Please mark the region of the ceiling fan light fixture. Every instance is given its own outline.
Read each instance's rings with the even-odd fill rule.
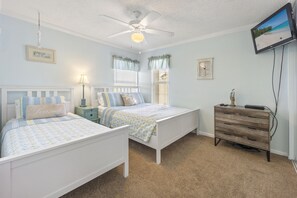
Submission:
[[[131,40],[134,42],[139,43],[143,41],[144,39],[144,35],[140,32],[135,32],[131,34]]]

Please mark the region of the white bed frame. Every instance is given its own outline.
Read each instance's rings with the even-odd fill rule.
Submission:
[[[156,163],[159,164],[161,163],[161,150],[176,141],[190,132],[196,130],[196,134],[198,135],[199,129],[199,109],[194,109],[184,113],[173,116],[163,119],[157,120],[156,135],[152,136],[149,142],[145,142],[139,139],[129,135],[129,138],[135,141],[145,145],[152,148],[156,150]],[[97,92],[120,92],[124,93],[133,92],[139,92],[139,87],[117,86],[91,86],[91,98],[92,106],[98,106]]]
[[[49,197],[58,197],[76,188],[108,171],[124,163],[123,170],[123,174],[126,178],[129,172],[128,163],[128,133],[129,131],[127,125],[119,128],[113,129],[107,132],[76,140],[70,142],[45,149],[37,150],[33,152],[22,155],[0,158],[0,197],[6,198],[15,197],[28,197],[32,198]],[[5,123],[14,113],[14,104],[11,103],[18,92],[27,95],[47,96],[67,94],[69,106],[73,112],[73,88],[6,88],[1,88],[2,116],[2,123]]]

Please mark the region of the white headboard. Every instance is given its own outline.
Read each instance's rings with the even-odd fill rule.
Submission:
[[[66,107],[68,112],[73,112],[74,110],[74,88],[69,88],[49,87],[1,87],[1,126],[3,127],[6,122],[10,119],[15,118],[15,100],[23,96],[43,97],[60,96],[64,96],[66,101]]]
[[[130,93],[139,92],[139,87],[137,86],[91,86],[91,105],[94,106],[98,106],[97,93],[100,92],[109,92],[126,93]]]

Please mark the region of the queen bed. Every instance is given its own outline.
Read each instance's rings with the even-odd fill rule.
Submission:
[[[58,197],[70,191],[104,173],[124,163],[123,177],[128,177],[128,130],[127,126],[111,129],[85,119],[71,113],[73,110],[73,88],[1,88],[1,95],[2,121],[1,146],[0,171],[0,197]],[[27,119],[20,118],[16,119],[18,113],[16,110],[17,106],[13,101],[21,96],[27,97],[36,101],[40,101],[40,98],[59,96],[63,95],[66,98],[65,103],[67,111],[64,116],[44,118],[28,119],[28,108],[27,109]]]
[[[199,109],[190,109],[145,103],[141,95],[139,95],[139,87],[124,87],[114,86],[108,87],[94,86],[91,88],[92,104],[94,106],[98,106],[98,112],[100,123],[108,127],[115,128],[124,125],[130,125],[129,130],[129,138],[156,150],[156,163],[161,164],[161,150],[190,132],[195,131],[198,135]],[[136,100],[138,100],[138,104],[129,106],[123,106],[121,103],[119,94],[136,94]],[[100,94],[104,93],[110,100],[106,102],[106,97],[100,98]],[[103,105],[100,103],[107,103],[108,105]]]

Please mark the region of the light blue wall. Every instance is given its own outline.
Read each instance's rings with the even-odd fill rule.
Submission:
[[[137,55],[120,49],[108,46],[74,36],[51,29],[41,27],[42,37],[41,43],[42,47],[56,50],[57,58],[57,64],[51,64],[32,62],[26,60],[25,53],[25,45],[36,45],[37,41],[37,29],[36,25],[2,15],[0,15],[0,27],[2,30],[0,37],[0,85],[13,85],[36,86],[79,86],[76,90],[77,99],[76,104],[78,104],[81,94],[81,88],[78,84],[79,76],[83,73],[87,74],[90,83],[94,85],[113,84],[113,71],[111,68],[111,56],[114,54],[122,56],[127,56],[136,59]],[[89,98],[87,98],[89,103]]]
[[[188,107],[201,107],[200,130],[206,132],[213,133],[213,105],[221,103],[229,103],[229,94],[232,88],[236,88],[236,101],[238,105],[253,104],[260,104],[274,107],[271,86],[271,73],[273,57],[271,52],[255,55],[249,31],[244,31],[214,38],[194,42],[141,54],[142,69],[140,76],[140,84],[147,100],[150,100],[151,80],[151,75],[147,69],[147,57],[154,55],[159,55],[168,53],[172,55],[172,68],[170,72],[170,101],[172,105]],[[113,72],[111,68],[111,55],[116,54],[138,59],[138,55],[130,53],[125,51],[47,28],[42,28],[42,47],[55,49],[57,53],[57,64],[50,64],[30,62],[25,60],[25,45],[36,45],[36,25],[5,16],[0,14],[0,27],[2,31],[0,38],[0,85],[53,86],[76,86],[76,104],[78,104],[81,94],[81,89],[77,84],[80,73],[87,73],[90,83],[96,85],[113,83]],[[280,122],[279,129],[272,142],[272,149],[288,153],[288,120],[286,68],[285,66],[278,119],[279,117]],[[214,57],[214,80],[196,80],[197,58]],[[277,49],[277,64],[280,60],[280,49]]]
[[[143,53],[141,59],[142,64],[141,79],[141,87],[145,94],[147,100],[151,98],[150,92],[151,88],[150,78],[151,74],[147,69],[147,58],[154,55],[172,54],[171,63],[172,67],[170,70],[170,87],[169,91],[171,105],[188,107],[192,108],[201,107],[200,131],[214,133],[214,116],[213,110],[214,105],[222,103],[230,103],[229,96],[231,89],[236,88],[236,101],[237,105],[253,104],[264,105],[274,108],[273,96],[271,86],[271,75],[273,59],[272,51],[263,54],[255,55],[252,41],[249,30],[212,38],[157,50],[151,52]],[[287,67],[285,65],[279,108],[279,128],[272,142],[272,149],[286,153],[288,152],[288,118],[287,95],[287,82],[286,71]],[[214,80],[197,80],[197,59],[214,57]],[[276,71],[279,71],[280,53],[280,49],[277,49],[277,67]]]

